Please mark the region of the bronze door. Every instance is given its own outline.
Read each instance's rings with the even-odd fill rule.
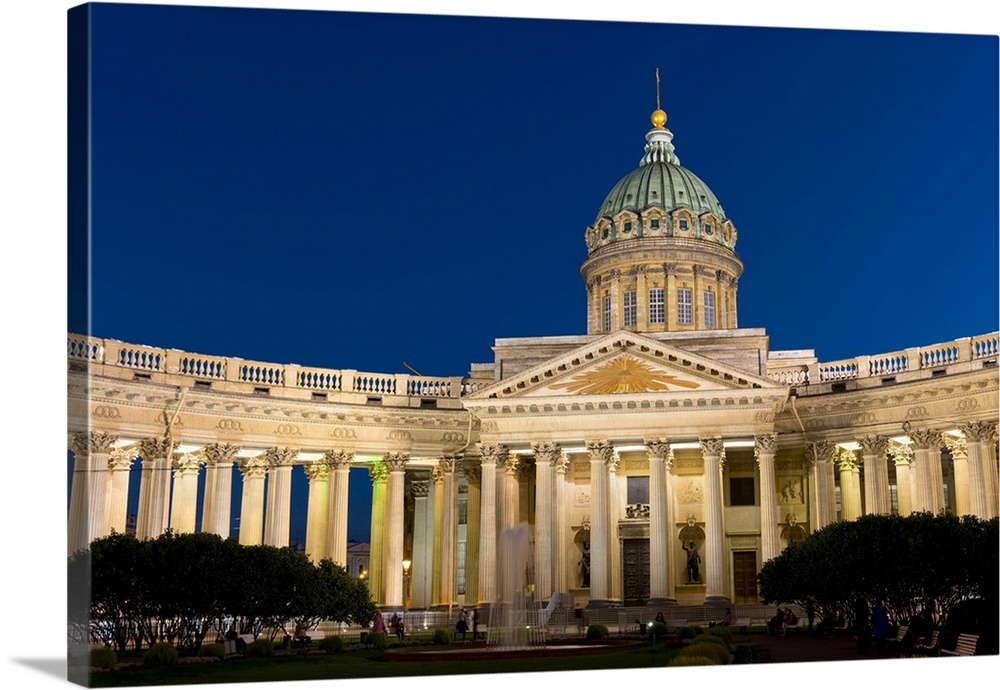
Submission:
[[[622,552],[623,604],[627,606],[644,606],[649,599],[649,539],[623,539],[622,544]]]
[[[748,604],[759,603],[757,588],[757,581],[756,552],[752,551],[733,552],[734,601],[738,604]]]

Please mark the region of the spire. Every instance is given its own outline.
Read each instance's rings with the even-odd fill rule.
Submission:
[[[654,127],[646,135],[647,144],[645,148],[645,154],[640,162],[640,167],[656,162],[680,165],[679,160],[674,153],[674,148],[672,144],[672,133],[664,126],[667,120],[667,114],[660,108],[660,88],[659,69],[656,68],[656,108],[651,115],[651,121]]]

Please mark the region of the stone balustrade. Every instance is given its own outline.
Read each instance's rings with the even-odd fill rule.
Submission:
[[[880,354],[825,362],[785,365],[775,362],[768,367],[767,376],[780,384],[793,386],[835,382],[858,379],[891,377],[896,375],[925,370],[928,376],[937,370],[955,365],[971,365],[979,361],[995,361],[998,356],[998,331],[978,336],[961,338],[953,341]]]
[[[110,339],[100,339],[69,333],[67,343],[67,356],[72,368],[73,362],[87,362],[117,371],[118,378],[147,374],[161,374],[188,380],[190,387],[197,387],[197,382],[222,382],[244,384],[267,389],[272,395],[281,395],[281,389],[296,389],[321,393],[334,392],[435,399],[456,399],[472,393],[491,382],[480,382],[458,377],[433,377],[404,374],[390,374],[306,367],[293,364],[279,364],[247,360],[236,357],[220,357],[138,345]]]

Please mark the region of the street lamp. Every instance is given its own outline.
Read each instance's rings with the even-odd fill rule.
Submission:
[[[409,597],[409,588],[410,568],[413,562],[409,559],[405,559],[402,561],[403,571],[403,590],[404,588],[403,597],[404,611],[408,611]]]

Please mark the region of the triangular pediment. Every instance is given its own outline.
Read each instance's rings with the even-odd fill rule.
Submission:
[[[619,330],[481,390],[470,398],[499,398],[629,395],[678,393],[699,395],[711,391],[762,389],[776,390],[785,388],[780,384],[759,376],[635,333]]]

